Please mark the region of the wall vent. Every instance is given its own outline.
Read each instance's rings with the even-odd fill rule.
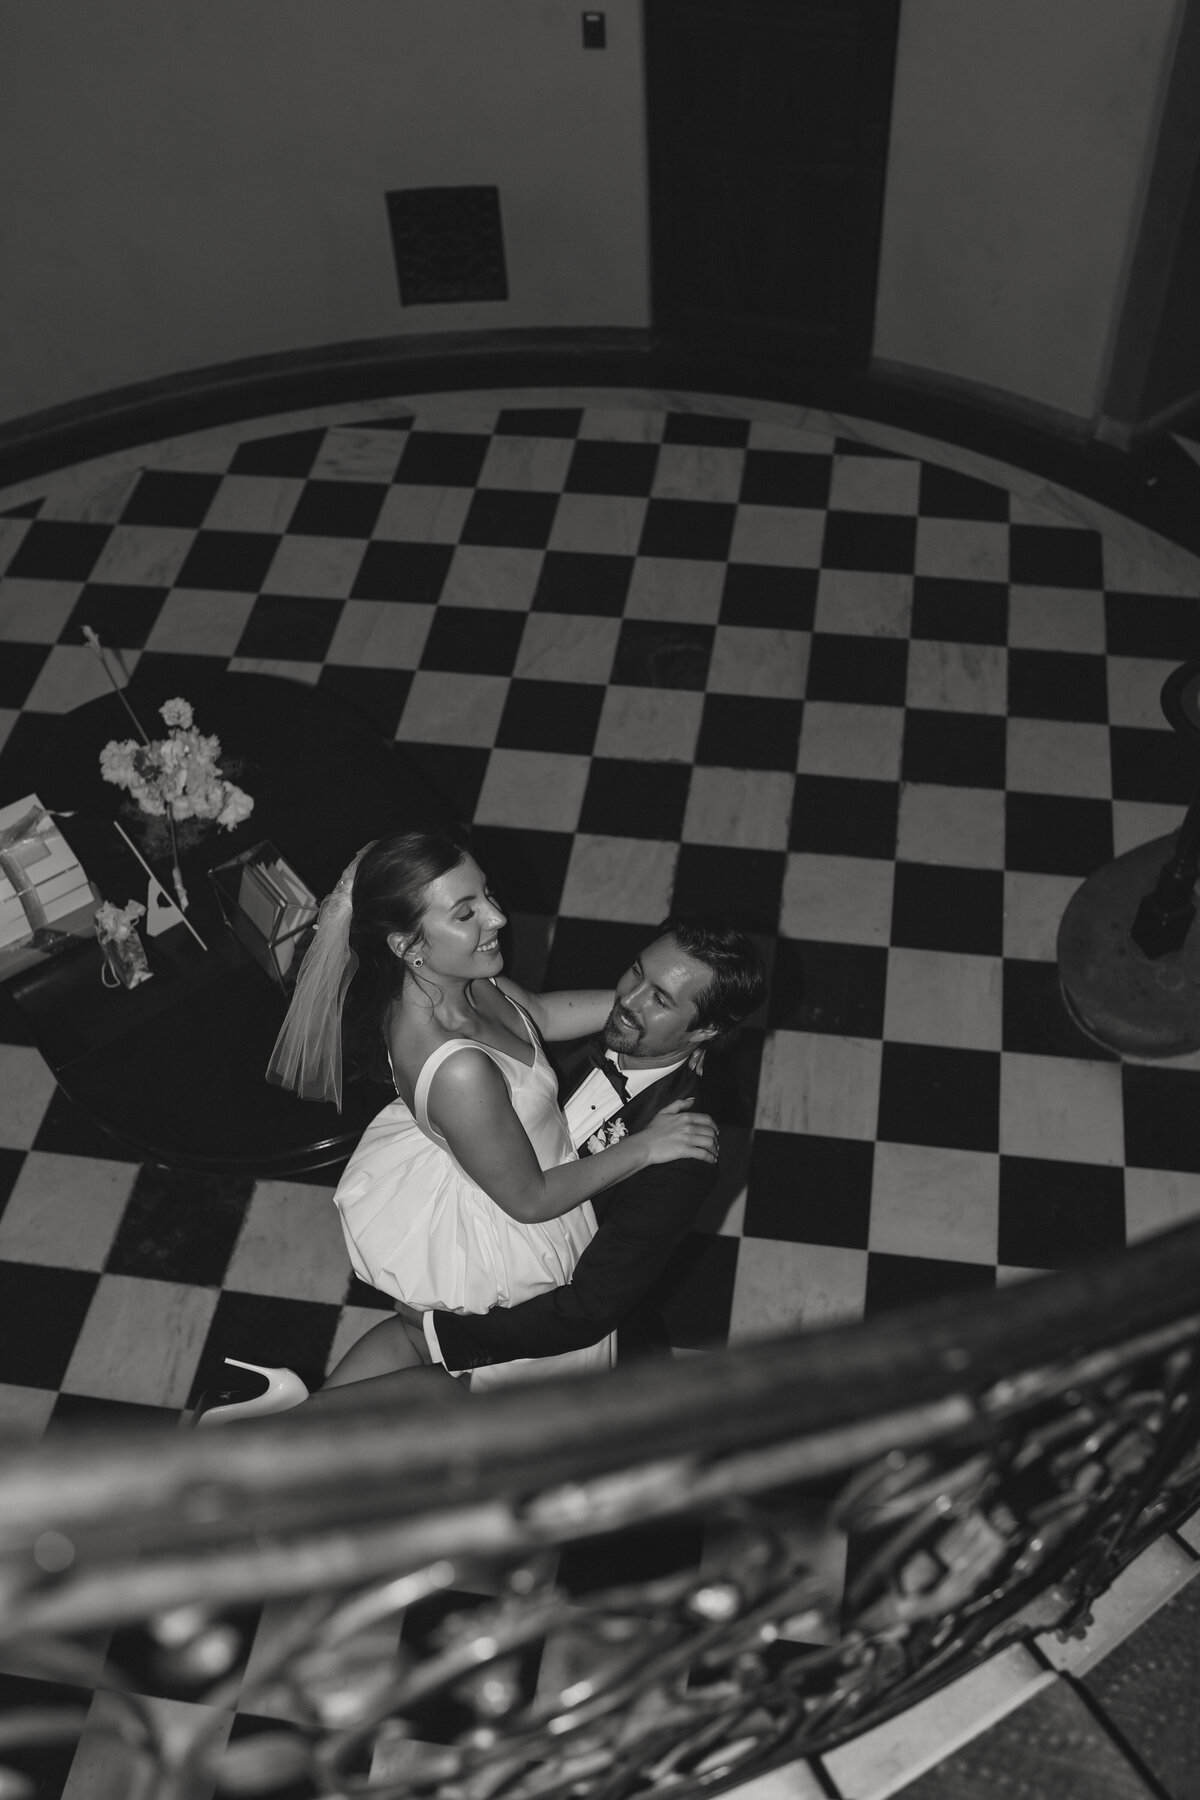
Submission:
[[[496,301],[508,300],[508,290],[499,191],[494,185],[396,190],[386,193],[389,223],[402,305]]]

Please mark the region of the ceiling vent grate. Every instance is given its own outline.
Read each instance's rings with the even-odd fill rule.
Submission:
[[[402,305],[497,301],[508,300],[508,285],[498,187],[491,186],[401,189],[386,194],[389,223]]]

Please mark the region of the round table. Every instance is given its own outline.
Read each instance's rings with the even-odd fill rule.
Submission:
[[[318,897],[326,893],[363,842],[392,830],[454,822],[402,756],[357,710],[327,690],[264,675],[192,672],[133,680],[126,692],[150,738],[166,735],[157,707],[179,692],[193,704],[197,729],[221,738],[223,768],[256,802],[250,818],[232,832],[212,827],[180,856],[191,920],[209,948],[204,952],[182,924],[146,942],[153,978],[128,991],[103,986],[99,946],[89,939],[12,978],[9,990],[62,1089],[104,1130],[137,1155],[182,1169],[285,1175],[327,1166],[344,1158],[391,1091],[372,1084],[348,1083],[341,1115],[332,1105],[306,1102],[266,1082],[263,1074],[285,1010],[287,996],[239,943],[221,915],[209,869],[269,838]],[[53,758],[36,776],[36,792],[58,822],[87,873],[107,901],[146,900],[147,879],[114,828],[114,818],[138,841],[124,793],[101,780],[98,756],[107,740],[133,736],[132,722],[112,693],[63,716]],[[169,863],[142,850],[169,892]]]

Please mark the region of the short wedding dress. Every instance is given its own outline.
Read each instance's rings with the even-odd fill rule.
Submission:
[[[465,1047],[484,1051],[498,1066],[542,1170],[576,1159],[558,1101],[556,1078],[527,1013],[517,1007],[534,1054],[532,1064],[471,1039],[455,1038],[440,1046],[424,1063],[415,1086],[413,1111],[398,1096],[367,1127],[344,1172],[334,1195],[353,1269],[362,1281],[422,1311],[433,1307],[472,1314],[510,1305],[569,1282],[580,1254],[593,1237],[597,1225],[590,1201],[546,1223],[523,1223],[512,1218],[467,1175],[427,1116],[429,1088],[440,1065]],[[566,1354],[493,1365],[472,1372],[472,1392],[523,1380],[610,1368],[613,1341],[607,1340]]]

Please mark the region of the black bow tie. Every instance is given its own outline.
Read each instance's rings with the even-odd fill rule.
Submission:
[[[599,1040],[593,1040],[588,1047],[589,1062],[604,1075],[613,1087],[623,1102],[627,1102],[630,1096],[627,1082],[625,1076],[616,1063],[607,1056],[603,1043]]]

